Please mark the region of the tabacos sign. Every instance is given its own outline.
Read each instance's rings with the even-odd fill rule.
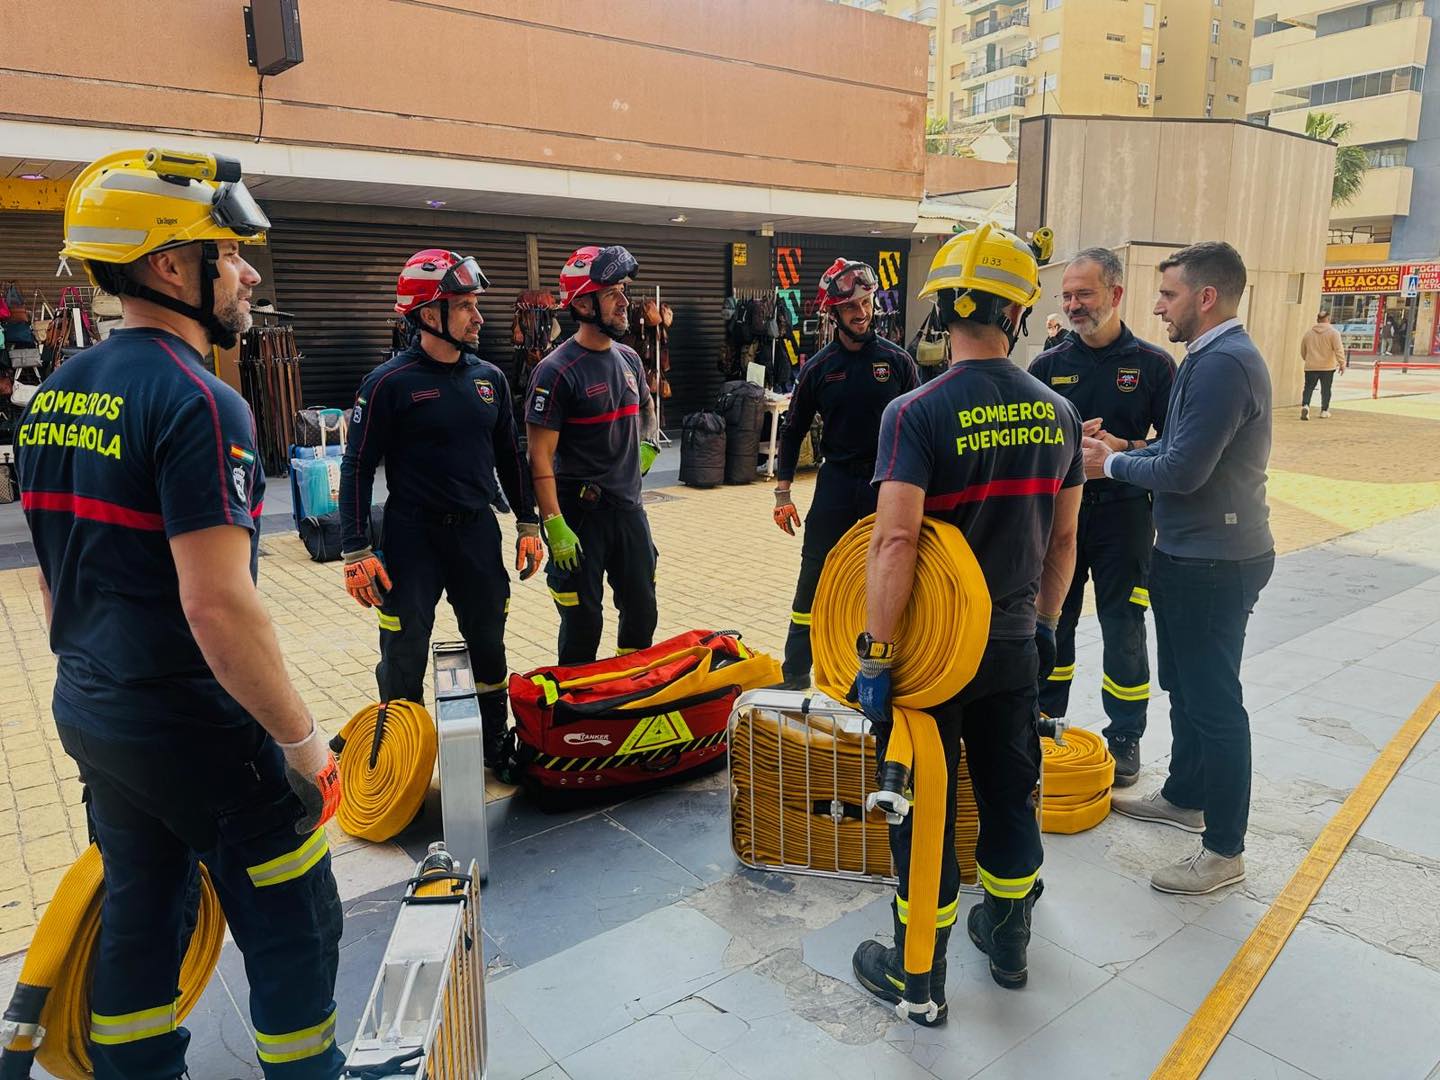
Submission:
[[[1339,267],[1325,269],[1323,276],[1322,292],[1327,294],[1338,293],[1400,293],[1403,278],[1407,268],[1402,264],[1385,265],[1361,267]]]

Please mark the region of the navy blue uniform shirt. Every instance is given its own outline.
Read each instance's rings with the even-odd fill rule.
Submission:
[[[1110,345],[1098,350],[1090,348],[1078,334],[1068,334],[1053,348],[1040,354],[1030,365],[1029,373],[1072,402],[1083,420],[1102,417],[1104,430],[1121,439],[1148,440],[1152,426],[1157,435],[1163,434],[1167,407],[1176,369],[1174,359],[1164,350],[1138,338],[1122,322],[1120,335]],[[1089,481],[1095,491],[1127,489],[1138,496],[1139,490],[1106,477]]]
[[[203,368],[200,355],[180,338],[154,329],[120,329],[67,362],[41,386],[18,425],[15,444],[25,511],[40,566],[54,599],[50,643],[58,658],[53,710],[57,719],[111,737],[149,739],[172,736],[175,728],[252,722],[209,670],[182,611],[170,537],[227,524],[251,533],[251,572],[254,577],[265,480],[257,460],[254,421],[245,399]]]
[[[641,414],[650,407],[650,396],[640,358],[631,348],[617,343],[602,351],[588,350],[571,337],[544,358],[534,372],[524,412],[526,423],[560,432],[555,459],[556,484],[563,488],[591,482],[601,489],[609,506],[640,507],[641,482],[639,454]]]
[[[803,439],[809,433],[816,412],[822,417],[821,451],[827,463],[870,471],[874,465],[881,418],[888,403],[919,386],[919,375],[913,359],[903,348],[878,336],[857,351],[850,351],[835,339],[803,364],[791,399],[787,422],[781,434],[776,475],[779,480],[793,480]]]
[[[371,371],[357,393],[341,474],[339,499],[344,551],[357,551],[369,544],[368,527],[375,469],[383,458],[390,497],[434,514],[482,510],[497,496],[496,474],[519,521],[538,521],[518,443],[508,382],[497,367],[467,352],[454,364],[438,363],[416,344]]]
[[[925,513],[957,526],[966,537],[984,573],[992,600],[991,639],[1022,639],[1034,636],[1036,621],[1035,601],[1050,537],[1055,495],[1060,489],[1085,483],[1078,414],[1068,401],[1007,360],[965,361],[887,407],[882,424],[874,482],[900,481],[925,489]]]

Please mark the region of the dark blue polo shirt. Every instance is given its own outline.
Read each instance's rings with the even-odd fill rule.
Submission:
[[[882,423],[874,481],[903,481],[925,490],[925,513],[957,526],[966,537],[983,571],[992,597],[991,639],[1022,639],[1034,636],[1036,621],[1035,601],[1050,537],[1055,495],[1062,488],[1084,484],[1079,417],[1069,402],[1005,359],[955,363],[947,372],[888,406]]]
[[[504,374],[495,366],[467,352],[451,365],[434,360],[417,344],[370,371],[358,391],[341,470],[339,502],[343,551],[358,551],[370,543],[369,520],[375,470],[383,458],[390,499],[436,514],[483,510],[497,498],[496,474],[519,521],[537,522],[528,476],[519,448],[509,386]]]
[[[265,482],[257,457],[254,420],[244,398],[203,368],[200,355],[181,339],[157,329],[122,329],[71,359],[43,383],[18,425],[15,444],[25,514],[53,601],[50,644],[58,659],[54,701],[55,719],[117,738],[171,737],[173,729],[236,725],[252,722],[209,670],[182,611],[170,537],[229,524],[250,532],[252,578],[257,568],[258,537]]]
[[[640,507],[641,483],[639,453],[641,414],[649,408],[651,400],[640,358],[631,348],[617,343],[602,351],[587,350],[572,337],[546,356],[534,371],[524,413],[527,423],[559,432],[555,463],[556,481],[562,493],[587,482],[599,486],[609,506]]]
[[[915,363],[903,348],[879,336],[852,352],[835,339],[803,364],[791,399],[787,421],[780,437],[776,477],[781,480],[793,480],[803,439],[809,433],[816,412],[822,417],[821,451],[827,463],[859,471],[862,477],[873,469],[881,417],[889,402],[918,387],[920,380]]]

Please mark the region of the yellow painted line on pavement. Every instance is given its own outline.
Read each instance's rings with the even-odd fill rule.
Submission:
[[[1153,1073],[1150,1080],[1198,1080],[1349,844],[1407,758],[1440,713],[1440,683],[1436,684],[1417,709],[1395,734],[1358,785],[1326,825],[1292,877],[1234,957]]]
[[[1267,478],[1267,494],[1271,500],[1289,504],[1350,531],[1355,531],[1399,517],[1440,505],[1440,481],[1403,482],[1391,483],[1348,479],[1272,469]]]
[[[1402,416],[1426,420],[1440,420],[1440,393],[1424,393],[1405,396],[1356,399],[1333,402],[1332,409],[1339,410]],[[1382,382],[1382,392],[1386,385]]]

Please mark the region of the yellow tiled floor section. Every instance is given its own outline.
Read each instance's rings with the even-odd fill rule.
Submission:
[[[54,676],[33,569],[0,572],[0,910],[0,957],[25,948],[60,876],[86,841],[77,772],[57,741],[49,708]],[[1301,424],[1285,411],[1276,414],[1271,500],[1278,550],[1289,551],[1440,503],[1440,462],[1422,446],[1440,446],[1440,394],[1388,400],[1336,402],[1334,420]],[[762,480],[750,486],[700,491],[676,487],[648,511],[659,550],[660,638],[696,627],[742,630],[750,646],[781,655],[799,557],[800,539],[787,537],[772,525],[770,484]],[[324,728],[332,732],[373,697],[377,630],[374,615],[354,605],[342,588],[339,566],[310,563],[297,537],[289,532],[265,537],[260,585],[277,627],[292,678]],[[557,618],[542,577],[514,585],[507,637],[510,667],[521,672],[553,660]],[[453,615],[442,602],[436,625],[436,639],[459,637]],[[796,494],[802,510],[808,503],[812,478],[802,475]],[[613,649],[614,618],[611,612],[602,653]]]

